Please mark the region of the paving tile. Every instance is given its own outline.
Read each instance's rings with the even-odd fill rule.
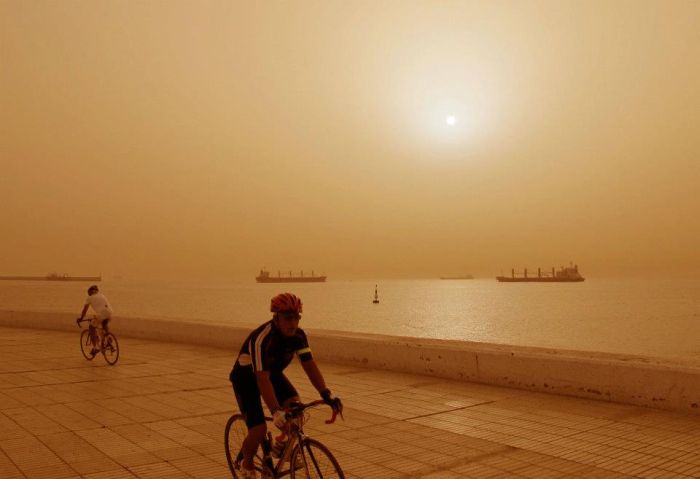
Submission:
[[[0,450],[0,477],[7,479],[15,479],[24,478],[24,476],[19,469],[10,459],[4,452]]]
[[[63,404],[51,404],[53,405],[37,406],[35,409],[45,416],[51,419],[58,424],[69,430],[88,429],[100,427],[100,424],[92,419],[89,415],[81,411],[76,411]]]
[[[44,466],[39,466],[23,469],[23,473],[27,478],[38,479],[78,479],[79,476],[75,470],[64,464],[54,464],[56,465]]]
[[[327,410],[313,410],[305,428],[307,434],[325,443],[340,462],[348,479],[410,478],[446,479],[461,478],[677,478],[700,477],[700,418],[616,404],[437,379],[429,377],[321,363],[327,381],[346,403],[346,420],[326,426]],[[237,407],[227,378],[233,355],[232,351],[120,337],[123,352],[117,367],[108,367],[98,359],[86,362],[76,349],[76,334],[0,328],[0,478],[72,478],[101,479],[230,477],[222,444],[224,424]],[[315,399],[318,395],[295,362],[287,371],[303,398]]]
[[[65,431],[65,428],[40,412],[38,409],[30,407],[22,407],[24,408],[8,409],[2,412],[5,415],[27,431],[34,434],[39,434]]]
[[[0,392],[0,411],[7,409],[18,408],[24,406],[24,403],[4,393]],[[0,375],[0,382],[2,379],[2,375]]]
[[[144,479],[160,479],[164,478],[173,479],[190,479],[193,477],[178,469],[172,464],[165,462],[159,462],[134,466],[129,469],[138,477]]]
[[[58,477],[68,477],[75,476],[76,472],[71,468],[37,438],[32,436],[15,439],[8,439],[0,441],[0,449],[15,466],[18,469],[27,477],[50,477],[51,470],[55,470]]]
[[[88,442],[74,432],[64,432],[38,436],[39,441],[47,447],[63,461],[70,465],[77,463],[89,462],[95,464],[94,468],[87,467],[87,469],[92,469],[107,470],[116,468],[116,464],[112,461],[103,453],[94,447]],[[101,464],[108,467],[99,466]],[[81,468],[86,470],[86,467]]]
[[[177,469],[195,478],[206,478],[213,479],[217,478],[224,479],[230,479],[231,475],[228,466],[214,461],[205,456],[197,455],[170,461]]]
[[[93,473],[82,474],[83,479],[135,479],[138,477],[128,470],[123,468]]]
[[[81,401],[63,404],[67,407],[78,413],[83,415],[98,424],[98,427],[112,427],[120,425],[133,423],[134,421],[122,415],[107,408],[101,403],[89,400],[85,400]]]

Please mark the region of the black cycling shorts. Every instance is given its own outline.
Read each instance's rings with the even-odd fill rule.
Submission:
[[[239,408],[241,412],[246,418],[246,425],[250,428],[264,423],[265,419],[260,392],[257,385],[257,381],[252,366],[241,366],[236,364],[230,374],[230,378]],[[282,406],[289,398],[298,397],[298,392],[283,373],[271,371],[270,378],[278,403]]]

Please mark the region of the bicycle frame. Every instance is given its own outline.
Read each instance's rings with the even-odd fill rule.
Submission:
[[[83,329],[80,323],[84,322],[88,322],[88,329],[92,345],[96,348],[101,348],[102,339],[104,336],[104,329],[100,326],[96,327],[91,324],[91,319],[87,318],[79,321],[78,324],[80,329]]]
[[[273,469],[276,478],[283,477],[291,472],[290,470],[292,466],[290,462],[290,457],[297,443],[302,448],[306,437],[302,428],[303,418],[303,412],[301,417],[290,420],[290,430],[287,435],[289,439],[284,449],[281,453]],[[284,466],[289,463],[289,469],[285,471]],[[269,442],[269,437],[265,441]],[[267,446],[263,449],[269,449]]]
[[[76,324],[81,330],[80,345],[83,356],[88,360],[94,359],[98,352],[101,352],[106,362],[111,366],[115,365],[119,358],[119,347],[117,337],[108,329],[103,326],[104,319],[99,326],[93,326],[90,318],[76,318]],[[82,322],[89,321],[88,329],[83,329]],[[88,339],[83,339],[84,335]],[[87,350],[92,347],[91,351]]]
[[[272,469],[275,478],[281,478],[291,473],[291,469],[295,466],[291,462],[291,455],[297,445],[302,450],[307,441],[307,437],[303,431],[304,417],[305,410],[326,403],[322,400],[317,400],[306,404],[299,404],[297,408],[293,406],[286,415],[288,419],[289,426],[288,441],[277,462]],[[267,437],[263,441],[267,443],[263,448],[265,457],[269,457],[270,446],[269,442],[271,438]],[[302,453],[303,468],[306,470],[308,477],[309,466],[306,455]],[[331,418],[325,421],[327,425],[335,422],[338,413],[334,411]],[[285,464],[289,464],[289,469],[284,470]],[[267,421],[272,421],[272,418],[265,417]]]

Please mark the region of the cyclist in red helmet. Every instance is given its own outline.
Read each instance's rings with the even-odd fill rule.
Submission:
[[[296,354],[306,374],[323,399],[337,412],[342,412],[342,403],[339,398],[333,396],[312,356],[306,335],[302,329],[298,327],[302,311],[302,300],[292,293],[282,293],[272,298],[270,310],[273,314],[272,319],[255,329],[243,343],[230,376],[239,409],[246,417],[248,432],[242,446],[244,457],[241,470],[243,479],[255,479],[253,459],[257,450],[267,433],[261,397],[271,412],[275,426],[284,430],[286,422],[284,408],[293,402],[299,401],[299,394],[283,372]],[[284,444],[274,444],[273,453],[283,450]]]

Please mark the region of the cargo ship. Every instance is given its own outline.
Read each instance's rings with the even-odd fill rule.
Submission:
[[[537,274],[528,275],[528,271],[526,267],[522,273],[517,273],[513,268],[511,271],[511,276],[497,276],[496,279],[500,282],[581,282],[585,280],[578,271],[578,265],[571,265],[567,267],[562,267],[557,271],[553,268],[549,271],[543,271],[538,267]]]
[[[71,276],[64,274],[51,273],[44,276],[0,276],[0,280],[25,281],[62,281],[85,282],[100,282],[102,279],[101,275],[99,276]]]
[[[467,274],[466,275],[458,276],[441,276],[440,279],[443,280],[468,280],[473,279],[475,278],[471,275]]]
[[[316,276],[312,269],[311,276],[305,276],[303,271],[301,271],[299,276],[293,276],[291,270],[287,275],[283,276],[278,270],[277,276],[273,276],[266,270],[262,269],[256,278],[256,282],[261,283],[306,283],[325,282],[327,277],[324,275]]]

